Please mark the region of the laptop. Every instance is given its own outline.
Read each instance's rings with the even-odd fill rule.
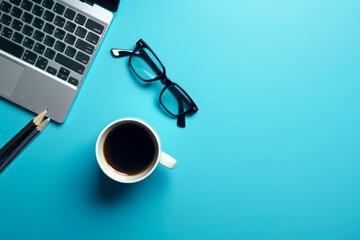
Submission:
[[[0,0],[0,96],[35,113],[39,113],[45,109],[49,109],[48,117],[59,123],[63,123],[78,92],[94,57],[113,18],[113,14],[118,8],[119,0]]]

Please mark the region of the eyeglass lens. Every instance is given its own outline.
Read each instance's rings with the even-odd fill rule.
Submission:
[[[160,100],[164,108],[166,108],[168,111],[174,115],[180,115],[187,111],[188,111],[191,106],[191,102],[190,100],[185,94],[182,90],[175,85],[171,85],[163,92],[160,98]]]
[[[160,63],[155,56],[149,49],[145,48],[140,48],[134,53],[133,54],[130,63],[132,66],[137,75],[142,79],[146,81],[155,79],[156,78],[163,74],[163,69]]]
[[[163,74],[164,70],[161,64],[154,54],[150,50],[146,48],[140,48],[133,53],[131,58],[130,63],[133,69],[136,73],[142,80],[149,81],[153,80],[157,78]],[[174,84],[167,87],[162,93],[160,97],[160,101],[163,107],[174,116],[178,116],[188,111],[191,106],[191,101],[183,91],[175,84]]]

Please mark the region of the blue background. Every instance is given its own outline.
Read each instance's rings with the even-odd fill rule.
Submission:
[[[359,0],[296,0],[292,1],[280,0],[168,1],[122,0],[113,21],[64,125],[51,124],[16,160],[0,177],[0,235],[2,239],[194,239],[342,239],[360,239],[360,234],[360,113],[359,108],[360,94],[360,29]],[[172,171],[160,166],[145,182],[129,185],[119,184],[108,179],[99,171],[94,152],[97,135],[109,122],[124,117],[139,117],[151,124],[159,133],[164,150],[178,160],[178,165]],[[166,66],[169,77],[186,89],[199,106],[199,112],[187,119],[187,127],[183,130],[159,108],[157,98],[162,85],[156,84],[146,87],[139,84],[129,70],[126,58],[114,59],[110,54],[110,48],[133,49],[138,38],[143,38],[154,50]],[[0,104],[0,145],[4,144],[35,115],[1,99]]]

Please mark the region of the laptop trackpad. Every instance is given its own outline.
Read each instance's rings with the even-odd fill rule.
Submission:
[[[5,95],[9,97],[11,97],[16,87],[18,82],[20,79],[24,69],[24,67],[4,57],[0,57],[0,92]]]

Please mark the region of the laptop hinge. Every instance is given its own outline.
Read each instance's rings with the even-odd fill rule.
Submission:
[[[92,6],[94,5],[94,0],[80,0],[80,1],[88,4]]]

